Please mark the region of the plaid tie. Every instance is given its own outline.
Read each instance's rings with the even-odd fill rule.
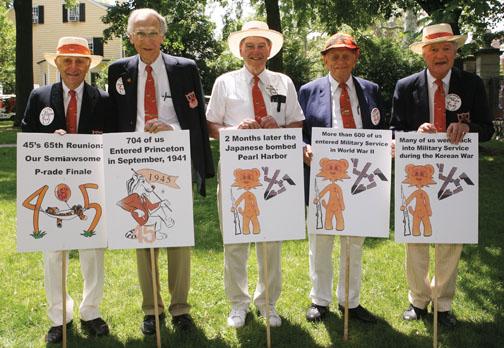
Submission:
[[[441,80],[435,80],[435,82],[438,86],[434,94],[434,123],[435,127],[438,132],[446,132],[446,118],[445,99],[445,95],[443,83]]]
[[[158,118],[158,113],[156,101],[156,93],[154,80],[152,74],[152,67],[148,64],[145,69],[147,73],[147,77],[145,85],[144,102],[145,124],[150,120]]]
[[[340,103],[340,111],[343,123],[343,128],[356,128],[353,116],[351,104],[349,95],[346,83],[340,83],[339,86],[341,88]]]
[[[67,133],[77,133],[77,101],[76,94],[75,90],[69,90],[70,100],[67,108],[66,119],[66,129]]]
[[[258,84],[260,80],[258,76],[254,76],[254,83],[252,87],[252,93],[253,103],[255,118],[256,122],[260,124],[261,120],[266,116],[267,116],[267,112],[263,96],[261,91],[259,88]]]

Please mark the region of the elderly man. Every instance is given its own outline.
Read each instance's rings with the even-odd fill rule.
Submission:
[[[283,37],[281,33],[269,29],[266,23],[258,21],[252,21],[244,24],[241,31],[231,33],[228,39],[228,45],[234,56],[244,59],[244,68],[221,75],[215,82],[207,111],[207,119],[210,135],[218,140],[220,129],[250,129],[292,127],[301,127],[304,117],[298,103],[295,88],[290,78],[285,75],[267,70],[266,66],[267,60],[278,53],[283,43]],[[232,306],[227,322],[229,326],[237,328],[244,326],[251,298],[248,292],[247,261],[249,253],[249,244],[224,244],[224,274],[225,292]],[[264,257],[263,248],[256,248],[259,269],[259,279],[254,296],[254,301],[263,317],[269,305],[269,321],[271,326],[281,326],[281,319],[275,309],[275,304],[281,293],[281,242],[267,242],[266,248],[269,279],[265,279],[263,268]],[[266,303],[265,296],[266,286],[269,290],[269,303]],[[219,209],[221,197],[218,191]]]
[[[45,58],[48,63],[56,67],[60,74],[62,82],[44,86],[34,90],[30,95],[22,124],[22,130],[26,132],[57,133],[62,135],[68,133],[102,133],[104,120],[108,112],[108,96],[105,92],[87,84],[84,80],[89,70],[101,62],[102,57],[90,54],[87,40],[79,37],[63,37],[59,39],[56,53],[46,53]],[[99,306],[103,297],[104,271],[104,249],[87,249],[78,251],[84,283],[83,298],[80,306],[81,326],[89,335],[100,336],[109,334],[109,329],[106,323],[101,317]],[[46,337],[47,343],[57,343],[62,340],[63,324],[62,280],[61,271],[63,261],[61,252],[45,252],[44,257],[45,286],[48,308],[48,315],[52,325]],[[67,328],[72,328],[73,300],[67,293],[66,312]]]
[[[194,61],[184,58],[164,54],[160,50],[167,29],[165,18],[152,9],[140,9],[132,12],[129,17],[127,30],[130,41],[138,54],[132,57],[122,59],[110,65],[108,73],[108,82],[110,94],[115,111],[111,116],[111,121],[106,131],[126,132],[141,131],[156,133],[160,131],[188,129],[190,133],[191,155],[194,175],[196,176],[199,193],[205,196],[205,178],[214,176],[214,171],[205,118],[203,93],[198,70]],[[189,313],[188,295],[190,284],[190,247],[175,247],[167,249],[168,259],[168,283],[171,300],[168,310],[172,316],[172,322],[176,329],[190,330],[194,325]],[[141,329],[145,335],[155,334],[155,313],[149,249],[137,249],[137,262],[138,274],[143,297],[142,308],[145,314]],[[157,289],[157,300],[161,321],[165,318],[163,302],[160,293],[159,278],[157,262],[159,249],[155,249]]]
[[[325,67],[330,73],[326,76],[315,80],[301,87],[299,94],[299,100],[306,118],[303,125],[305,174],[305,198],[308,203],[309,189],[310,166],[312,157],[311,144],[312,127],[384,129],[384,119],[381,112],[381,100],[379,86],[372,82],[353,76],[352,72],[357,63],[360,53],[359,48],[353,37],[344,33],[336,33],[327,40],[321,53]],[[312,283],[310,296],[312,303],[306,314],[306,320],[311,321],[318,321],[323,319],[329,311],[329,306],[332,301],[333,271],[332,254],[334,239],[334,235],[320,235],[309,233],[309,254],[310,276]],[[340,251],[340,274],[337,289],[339,308],[342,312],[345,301],[344,289],[346,248],[344,247],[348,238],[350,245],[349,308],[350,317],[368,323],[376,322],[375,317],[360,304],[362,249],[364,237],[342,237]]]
[[[397,82],[394,94],[391,124],[391,129],[395,131],[417,131],[421,133],[445,132],[451,143],[458,144],[467,132],[478,132],[480,141],[488,141],[494,132],[483,83],[481,79],[475,75],[453,67],[457,49],[465,43],[465,36],[454,35],[450,24],[438,24],[424,27],[422,41],[411,44],[410,49],[417,54],[422,54],[427,68],[420,72],[402,79]],[[434,279],[429,283],[428,269],[429,265],[429,244],[406,244],[406,268],[409,291],[408,295],[410,306],[403,314],[404,320],[416,320],[426,315],[434,284]],[[450,311],[455,291],[457,268],[462,249],[462,244],[438,244],[438,252],[438,317],[441,324],[449,329],[456,325],[456,320]],[[446,103],[446,98],[450,98],[451,103]]]

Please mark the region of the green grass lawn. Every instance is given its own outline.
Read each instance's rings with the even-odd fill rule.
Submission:
[[[272,347],[432,347],[432,320],[411,323],[402,321],[401,314],[408,304],[404,264],[404,246],[393,242],[393,232],[390,239],[366,239],[363,261],[363,281],[361,303],[379,317],[379,323],[372,326],[350,322],[350,341],[342,342],[343,322],[342,316],[333,304],[328,320],[319,324],[310,324],[303,318],[309,302],[308,251],[307,241],[292,241],[283,243],[283,289],[277,308],[283,320],[282,327],[271,329]],[[479,245],[465,245],[459,268],[457,292],[453,306],[460,323],[454,331],[439,329],[439,343],[441,347],[500,347],[504,341],[504,256],[503,200],[504,143],[493,141],[480,147]],[[238,330],[226,328],[226,319],[229,309],[223,288],[223,252],[215,201],[215,178],[209,182],[207,198],[195,197],[194,205],[196,233],[196,245],[193,251],[190,301],[197,330],[187,335],[176,333],[168,320],[161,333],[164,347],[264,347],[266,343],[264,322],[251,312],[244,328]],[[45,347],[44,336],[50,325],[47,315],[43,278],[42,253],[17,253],[15,243],[16,189],[15,148],[0,148],[0,224],[2,233],[0,239],[0,347]],[[105,269],[105,293],[101,312],[111,327],[111,336],[99,339],[87,338],[74,319],[74,332],[69,338],[69,347],[155,347],[155,337],[144,338],[139,328],[143,313],[140,308],[141,296],[136,273],[135,254],[133,250],[107,251]],[[81,301],[82,285],[77,252],[71,252],[68,285],[71,294],[77,304]],[[250,290],[252,294],[257,274],[255,252],[251,250],[249,266]],[[166,272],[161,272],[162,293],[165,301],[169,301]],[[166,253],[161,253],[160,264],[166,264]],[[335,245],[336,270],[339,246]],[[218,143],[211,142],[216,154]],[[75,319],[79,318],[76,308]]]
[[[13,121],[7,120],[0,120],[0,144],[15,144],[16,142],[16,133],[20,130],[17,128],[13,127]]]

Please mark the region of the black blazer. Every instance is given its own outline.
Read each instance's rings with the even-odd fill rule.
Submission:
[[[52,133],[58,129],[66,129],[66,121],[63,98],[63,90],[62,83],[60,82],[54,84],[40,87],[32,91],[29,97],[23,120],[21,126],[23,132]],[[84,87],[83,98],[79,118],[78,133],[90,134],[93,133],[101,133],[104,128],[105,120],[110,110],[108,97],[107,93],[97,88],[84,83]],[[49,108],[45,112],[52,110],[55,118],[49,123],[44,125],[41,121],[41,113],[44,108]]]
[[[486,141],[490,139],[494,132],[492,120],[490,113],[483,81],[476,75],[453,68],[451,74],[449,86],[449,94],[453,93],[457,95],[461,98],[461,105],[459,109],[455,111],[446,110],[446,126],[454,122],[458,122],[458,115],[469,113],[469,126],[471,132],[478,132],[479,136],[479,141]],[[397,82],[393,98],[392,115],[390,127],[394,131],[416,131],[421,124],[430,122],[430,117],[428,93],[427,78],[427,69],[414,74],[402,79]]]
[[[167,72],[174,108],[179,122],[182,129],[188,129],[190,133],[191,156],[193,168],[196,175],[199,193],[205,196],[205,178],[213,177],[215,173],[209,142],[205,113],[205,103],[199,73],[196,65],[193,60],[161,53]],[[119,60],[110,65],[108,71],[108,83],[111,103],[114,110],[111,116],[107,121],[105,127],[105,132],[130,132],[135,131],[137,114],[137,87],[139,55]],[[186,95],[192,92],[195,93],[198,103],[197,107],[192,108]],[[125,95],[118,93],[116,84],[120,77],[124,85]]]

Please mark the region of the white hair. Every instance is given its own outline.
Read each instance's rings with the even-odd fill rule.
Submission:
[[[153,16],[157,18],[159,22],[160,32],[163,36],[166,33],[167,29],[166,19],[162,16],[156,11],[152,9],[148,8],[143,8],[141,9],[137,9],[131,12],[128,19],[127,34],[130,35],[133,33],[133,28],[137,17],[142,16],[144,17]]]

